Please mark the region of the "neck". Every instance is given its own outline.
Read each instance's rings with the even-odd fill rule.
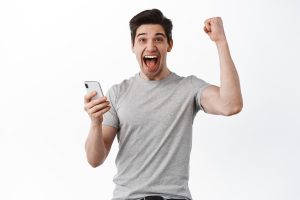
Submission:
[[[152,80],[157,81],[162,80],[168,76],[169,76],[171,72],[166,66],[159,74],[152,77],[146,76],[141,70],[140,74],[141,78],[145,80]]]

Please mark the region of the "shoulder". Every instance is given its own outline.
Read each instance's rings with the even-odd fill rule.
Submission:
[[[130,87],[135,81],[135,76],[133,76],[127,79],[125,79],[119,83],[115,84],[110,87],[108,91],[108,95],[110,96],[112,95],[116,97],[117,96],[118,96],[123,93],[130,88]]]
[[[207,82],[202,79],[194,75],[191,75],[186,78],[193,84],[204,84]]]
[[[210,84],[207,83],[207,82],[202,79],[197,77],[198,76],[192,75],[190,75],[185,77],[176,75],[181,82],[191,86],[194,87],[202,87]]]

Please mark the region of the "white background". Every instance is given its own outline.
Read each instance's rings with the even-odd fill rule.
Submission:
[[[213,116],[200,112],[195,120],[190,172],[190,189],[195,200],[300,200],[300,181],[299,118],[300,86],[299,81],[300,5],[298,0],[280,0],[225,1],[221,0],[195,1],[188,0],[180,1],[135,1],[57,0],[48,1],[32,0],[0,0],[0,184],[0,200],[28,199],[32,200],[73,199],[105,200],[111,198],[114,185],[112,179],[116,171],[114,161],[118,148],[116,140],[107,161],[101,167],[94,169],[89,166],[85,159],[84,144],[89,128],[89,119],[83,108],[84,80],[99,80],[105,92],[113,85],[137,73],[139,68],[130,46],[130,36],[128,23],[132,16],[145,9],[160,8],[173,22],[174,48],[168,56],[168,67],[179,75],[187,76],[193,74],[213,84],[219,84],[219,67],[216,47],[203,31],[203,23],[206,18],[214,16],[222,16],[233,59],[239,72],[244,100],[244,109],[240,114],[232,117]]]

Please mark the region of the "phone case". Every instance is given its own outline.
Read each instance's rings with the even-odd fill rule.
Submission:
[[[96,93],[98,94],[91,99],[93,100],[99,98],[103,96],[104,96],[99,82],[97,81],[85,81],[85,85],[87,92],[88,93],[94,91],[98,92]]]

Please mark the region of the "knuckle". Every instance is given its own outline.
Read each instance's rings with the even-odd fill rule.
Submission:
[[[102,116],[102,113],[100,112],[98,112],[93,115],[95,116],[93,117],[98,118]]]
[[[85,104],[86,108],[87,108],[91,107],[91,102]]]
[[[90,97],[87,95],[84,96],[84,101],[87,102],[89,102],[90,101]]]
[[[88,112],[88,114],[92,115],[94,113],[93,110],[94,109],[90,109],[86,112]]]
[[[98,103],[94,101],[96,100],[94,100],[90,102],[90,106],[93,107],[95,107],[97,104]]]

